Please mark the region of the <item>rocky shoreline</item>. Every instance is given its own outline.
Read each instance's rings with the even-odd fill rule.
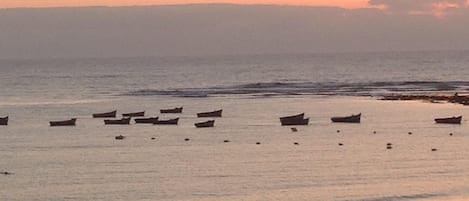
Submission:
[[[384,96],[378,100],[383,100],[402,101],[417,100],[426,101],[434,103],[440,103],[445,102],[459,104],[465,105],[469,105],[469,95],[460,95],[456,93],[457,94],[451,95],[405,95],[401,94],[395,95]]]

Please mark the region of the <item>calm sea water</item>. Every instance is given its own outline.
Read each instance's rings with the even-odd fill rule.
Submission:
[[[336,200],[343,201],[367,200],[374,201],[397,200],[469,200],[469,131],[466,120],[462,125],[435,125],[432,118],[459,115],[469,117],[468,108],[460,105],[407,102],[378,101],[372,96],[393,93],[444,93],[465,92],[469,87],[469,52],[415,52],[297,55],[245,56],[191,58],[186,57],[160,58],[66,59],[36,60],[0,60],[0,116],[10,115],[10,125],[0,127],[0,171],[12,171],[13,175],[0,175],[0,200],[78,200]],[[148,115],[164,118],[181,117],[180,126],[133,125],[125,126],[104,126],[102,120],[90,118],[92,113],[109,111],[116,109],[119,113],[145,110]],[[309,126],[298,127],[299,131],[294,133],[279,125],[278,117],[302,112],[312,119]],[[193,123],[206,120],[196,118],[195,113],[224,108],[223,118],[216,119],[216,128],[195,129]],[[355,125],[330,123],[330,117],[359,113],[363,114],[362,123]],[[77,127],[68,128],[50,128],[47,121],[66,119],[78,117]],[[184,106],[183,115],[160,115],[158,109]],[[122,141],[113,140],[116,135],[128,136]],[[386,143],[393,143],[393,150],[386,149]]]

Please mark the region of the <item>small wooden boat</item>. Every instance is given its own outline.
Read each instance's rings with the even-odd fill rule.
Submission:
[[[115,110],[111,112],[101,113],[99,113],[93,114],[93,118],[115,118],[116,116],[117,111]]]
[[[176,119],[163,120],[159,120],[159,119],[154,122],[155,125],[177,125],[178,123],[179,118],[174,118]]]
[[[435,121],[436,123],[447,124],[461,124],[462,116],[458,116],[458,117],[440,118],[436,118]]]
[[[134,119],[136,124],[152,124],[156,121],[157,121],[159,117],[152,117],[148,118],[138,118]]]
[[[304,119],[304,113],[296,115],[291,116],[283,117],[281,117],[280,120],[282,126],[300,125],[308,125],[309,121],[309,118]]]
[[[121,119],[117,119],[113,120],[109,119],[104,120],[105,125],[129,125],[130,123],[131,118],[123,118]]]
[[[182,113],[183,107],[178,107],[180,108],[166,109],[162,109],[161,108],[160,113]]]
[[[219,110],[210,112],[197,113],[197,117],[222,117],[222,110]]]
[[[8,125],[8,116],[5,117],[1,118],[0,119],[0,125]]]
[[[284,126],[302,125],[308,125],[309,123],[309,118],[305,118],[305,119],[287,120],[285,120],[281,122],[281,125]]]
[[[198,128],[203,128],[214,127],[214,125],[215,121],[213,120],[209,120],[209,121],[197,123],[195,123],[195,127]]]
[[[125,113],[121,115],[124,117],[141,117],[145,116],[145,111],[141,111],[143,112],[128,113]]]
[[[347,123],[360,123],[361,119],[361,113],[358,114],[349,116],[341,117],[332,117],[331,120],[332,122]]]
[[[57,126],[75,126],[76,122],[76,118],[71,118],[73,119],[62,121],[50,121],[50,126],[54,127]]]
[[[281,117],[280,119],[281,121],[286,120],[293,120],[304,119],[304,113],[302,113],[300,114],[291,116]]]

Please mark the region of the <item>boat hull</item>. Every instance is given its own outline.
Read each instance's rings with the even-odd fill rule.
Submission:
[[[179,118],[174,118],[176,119],[162,120],[157,120],[153,123],[156,125],[177,125],[178,123]]]
[[[8,125],[8,116],[6,117],[0,118],[0,125],[1,125],[5,126]]]
[[[124,117],[141,117],[145,116],[145,111],[141,111],[143,112],[128,113],[125,113],[121,115]]]
[[[116,116],[117,111],[115,109],[114,111],[105,113],[97,113],[92,115],[94,119],[95,118],[115,118]]]
[[[195,127],[198,128],[203,128],[214,127],[215,120],[214,122],[214,120],[211,120],[209,121],[197,123],[195,123]]]
[[[105,125],[129,125],[130,123],[130,119],[132,118],[122,118],[124,119],[110,120],[111,119],[104,120]]]
[[[281,121],[281,125],[284,126],[302,125],[308,125],[309,123],[309,118],[304,118],[306,119],[289,119]]]
[[[197,117],[222,117],[222,110],[216,110],[218,111],[209,112],[197,113]]]
[[[50,125],[51,127],[62,126],[75,126],[76,124],[76,118],[73,118],[73,119],[62,121],[50,121]]]
[[[435,123],[442,124],[461,124],[462,116],[457,116],[459,117],[442,118],[437,118],[435,119]]]
[[[358,115],[354,115],[343,117],[332,117],[331,120],[332,122],[337,123],[360,123],[361,121],[361,114],[356,114]]]
[[[280,121],[282,126],[300,125],[308,125],[309,123],[309,118],[304,118],[304,113],[302,113],[300,114],[291,116],[281,117],[280,116]]]
[[[178,107],[180,108],[168,109],[162,109],[161,108],[160,113],[182,113],[183,107]]]
[[[300,120],[304,119],[304,113],[302,113],[300,114],[291,116],[281,117],[280,116],[280,121],[289,121]]]
[[[157,118],[159,117],[153,117],[149,118],[140,118],[134,119],[136,124],[152,124],[159,119]]]

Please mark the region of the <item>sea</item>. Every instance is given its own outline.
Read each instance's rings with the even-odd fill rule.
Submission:
[[[407,52],[398,52],[244,55],[185,57],[11,59],[0,60],[0,117],[9,116],[9,125],[0,127],[0,200],[11,201],[151,201],[218,201],[222,200],[265,201],[454,201],[469,200],[469,126],[465,118],[469,116],[469,107],[457,104],[416,101],[382,101],[379,97],[396,94],[464,94],[469,92],[469,51],[435,51]],[[92,119],[92,113],[108,112],[118,110],[118,118],[123,113],[145,111],[147,116],[157,116],[161,119],[181,118],[177,126],[140,125],[104,125],[103,119]],[[297,126],[297,132],[292,131],[290,126],[280,126],[279,117],[303,113],[311,120],[308,126]],[[223,109],[223,117],[215,119],[215,128],[195,128],[194,123],[206,121],[212,118],[197,118],[195,113]],[[345,116],[362,112],[361,124],[332,123],[330,117]],[[434,118],[463,115],[462,125],[443,125],[434,123]],[[49,127],[49,121],[64,120],[77,117],[77,125],[73,127]],[[159,110],[184,106],[183,114],[160,114]],[[117,135],[125,135],[125,140],[114,140]]]

